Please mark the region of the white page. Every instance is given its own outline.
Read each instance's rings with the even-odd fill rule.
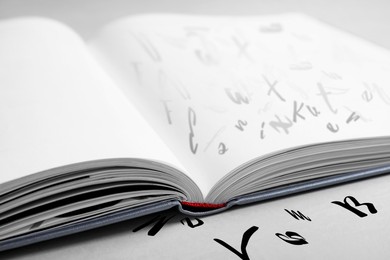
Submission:
[[[243,233],[255,225],[258,229],[250,236],[246,248],[249,260],[269,259],[388,259],[390,252],[388,243],[390,208],[389,204],[390,194],[388,187],[390,175],[381,177],[365,180],[289,197],[230,210],[220,214],[199,218],[204,223],[200,225],[197,219],[190,217],[191,223],[196,227],[190,228],[184,216],[176,215],[174,211],[156,214],[168,221],[153,236],[147,234],[153,227],[158,225],[154,222],[138,230],[140,226],[153,219],[157,215],[147,216],[79,234],[45,242],[44,246],[38,244],[4,253],[4,258],[21,259],[83,259],[87,258],[100,259],[216,259],[237,260],[242,259],[213,239],[220,239],[241,253],[241,244]],[[367,215],[362,217],[332,202],[333,201],[343,201],[346,196],[353,196],[359,203],[372,203],[377,212],[371,214],[367,207],[363,205],[355,208]],[[306,240],[307,244],[298,245],[290,244],[277,237],[276,233],[283,234],[288,231],[296,232]],[[310,220],[292,217],[285,209],[301,213]]]
[[[303,15],[289,14],[249,18],[155,15],[134,17],[117,21],[103,29],[100,35],[92,41],[91,46],[102,65],[162,137],[190,172],[205,195],[214,183],[230,171],[253,158],[281,149],[299,145],[363,137],[388,135],[390,131],[390,93],[387,87],[389,83],[390,57],[389,52],[362,40],[338,31]]]
[[[142,158],[163,161],[180,169],[182,168],[176,158],[134,108],[90,56],[88,51],[79,37],[66,27],[56,22],[39,18],[26,18],[0,22],[0,183],[40,171],[69,164],[91,160],[111,158]]]

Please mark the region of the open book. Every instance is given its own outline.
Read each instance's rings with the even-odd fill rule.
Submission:
[[[300,14],[284,14],[258,17],[216,17],[165,15],[142,15],[119,20],[103,28],[95,38],[85,42],[74,32],[58,22],[40,18],[22,18],[0,22],[0,251],[176,207],[183,212],[199,216],[219,212],[235,205],[250,203],[386,173],[390,170],[390,53],[382,48]]]

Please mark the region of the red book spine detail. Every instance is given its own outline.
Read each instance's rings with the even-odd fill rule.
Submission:
[[[181,201],[181,203],[183,206],[187,206],[199,208],[209,209],[213,209],[222,208],[226,206],[226,203],[215,204],[211,203],[201,203],[195,202]]]

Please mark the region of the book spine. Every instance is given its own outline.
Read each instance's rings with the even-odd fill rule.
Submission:
[[[226,203],[215,204],[213,203],[204,203],[194,202],[183,201],[179,202],[181,203],[183,207],[188,207],[202,209],[217,209],[226,207]]]

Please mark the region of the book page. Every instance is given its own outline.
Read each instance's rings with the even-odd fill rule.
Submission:
[[[122,90],[175,153],[197,182],[204,194],[222,177],[237,167],[257,157],[294,146],[355,138],[388,135],[390,128],[390,122],[387,118],[390,111],[390,93],[387,87],[389,83],[390,59],[389,52],[361,39],[337,30],[308,17],[297,14],[279,15],[247,18],[158,15],[142,16],[124,19],[113,23],[102,30],[100,35],[93,40],[90,45],[97,58]]]
[[[105,227],[49,241],[24,248],[2,253],[4,258],[36,260],[53,259],[63,260],[92,258],[97,259],[221,259],[232,260],[249,259],[253,260],[270,259],[362,259],[387,259],[390,254],[388,243],[390,208],[389,204],[390,194],[388,187],[390,175],[338,186],[238,208],[207,217],[191,217],[179,214],[175,211],[162,212],[119,223]]]
[[[162,161],[182,169],[176,158],[164,144],[132,105],[128,101],[91,57],[80,38],[68,28],[56,22],[41,18],[26,18],[5,21],[0,23],[0,152],[0,184],[26,175],[56,167],[92,160],[114,158],[141,158]]]

